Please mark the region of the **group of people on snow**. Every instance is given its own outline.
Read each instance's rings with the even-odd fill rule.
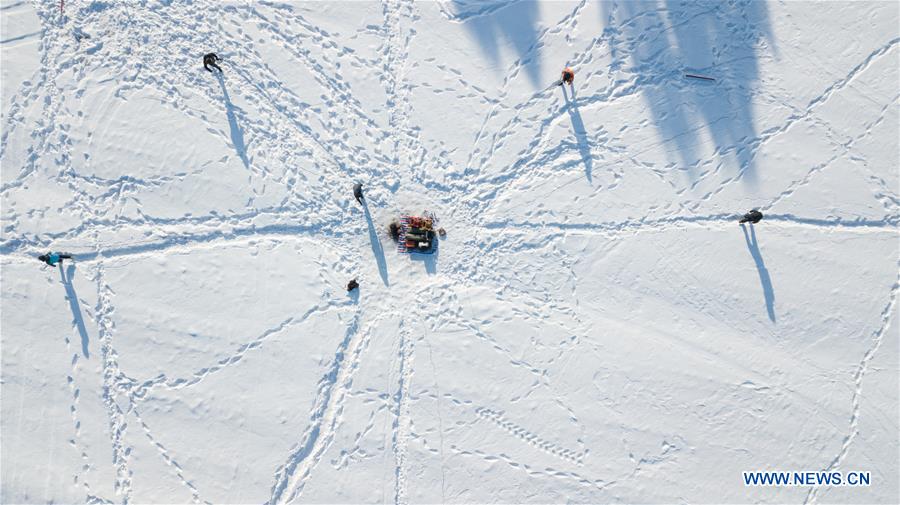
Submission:
[[[39,256],[38,259],[43,262],[52,267],[60,264],[65,259],[73,259],[72,255],[67,253],[53,252],[48,252]],[[203,65],[206,70],[212,73],[214,68],[222,74],[223,70],[216,62],[222,61],[220,57],[211,51],[203,56]],[[742,216],[738,223],[742,225],[748,222],[752,224],[758,223],[763,217],[762,213],[757,209],[753,209]],[[561,72],[561,78],[556,85],[560,86],[564,84],[573,85],[575,76],[573,68],[567,67]],[[362,205],[364,199],[361,183],[354,183],[352,190],[356,202]],[[350,292],[360,287],[357,279],[352,279],[347,286],[347,291]],[[445,231],[441,228],[440,232]]]

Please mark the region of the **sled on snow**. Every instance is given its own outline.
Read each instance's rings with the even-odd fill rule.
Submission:
[[[399,253],[410,253],[433,254],[437,247],[437,235],[434,229],[434,220],[433,216],[421,216],[401,215],[398,221],[392,223],[390,229],[391,235],[397,242],[397,249]]]

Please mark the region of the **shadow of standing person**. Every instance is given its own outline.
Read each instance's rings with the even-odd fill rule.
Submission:
[[[383,248],[373,223],[373,221],[369,211],[366,198],[362,198],[361,202],[367,222],[371,246],[378,265],[380,275],[385,286],[389,286],[388,274],[384,252]]]
[[[216,72],[215,75],[221,87],[225,103],[227,119],[229,123],[231,141],[238,155],[246,168],[250,169],[250,164],[246,152],[246,147],[242,130],[237,122],[235,110],[236,109],[231,100],[224,82],[224,77],[222,72]]]
[[[565,84],[562,89],[566,105],[566,109],[570,117],[578,148],[585,167],[585,172],[588,182],[592,183],[592,161],[589,142],[582,118],[578,109],[574,86],[572,86],[572,97],[570,101]]]
[[[755,234],[755,230],[753,226],[749,224],[749,234],[748,236],[747,225],[741,224],[742,231],[743,231],[748,248],[756,264],[764,294],[767,311],[769,319],[774,323],[776,319],[774,308],[774,301],[775,297],[769,273],[763,261]]]
[[[76,268],[74,264],[69,264],[66,270],[61,263],[59,266],[61,281],[66,289],[66,297],[69,303],[72,313],[74,322],[80,335],[82,347],[82,351],[85,358],[90,358],[88,346],[89,346],[89,338],[84,321],[77,295],[74,288],[72,281]]]

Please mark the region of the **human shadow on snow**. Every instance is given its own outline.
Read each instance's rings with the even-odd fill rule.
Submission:
[[[359,294],[360,290],[361,289],[357,288],[352,290],[347,293],[348,298],[352,304],[358,304],[360,295]]]
[[[230,99],[227,89],[224,82],[224,77],[222,72],[214,72],[222,90],[226,108],[226,113],[230,128],[230,134],[232,142],[237,153],[246,168],[250,169],[250,164],[246,152],[246,147],[242,131],[237,122],[235,107]]]
[[[373,252],[377,262],[381,278],[385,286],[389,286],[388,274],[384,251],[379,238],[369,211],[366,199],[362,199],[362,204],[368,227],[370,242]]]
[[[572,99],[570,100],[566,89],[568,85],[563,85],[562,89],[566,104],[566,109],[570,117],[578,148],[585,167],[585,172],[588,182],[592,183],[592,161],[590,149],[590,145],[581,115],[578,109],[577,98],[575,94],[574,87],[572,87]]]
[[[81,339],[82,351],[85,358],[90,358],[89,347],[89,338],[76,292],[72,283],[72,278],[75,272],[75,265],[71,263],[65,271],[61,262],[59,266],[60,277],[66,291],[66,296],[69,303],[73,318]]]
[[[749,236],[746,225],[740,224],[749,250],[756,264],[764,294],[767,311],[769,319],[774,323],[776,319],[774,308],[774,301],[775,297],[769,273],[765,265],[760,252],[753,225],[749,225]]]

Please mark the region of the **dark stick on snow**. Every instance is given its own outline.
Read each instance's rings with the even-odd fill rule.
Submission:
[[[717,79],[710,77],[693,74],[685,74],[685,77],[692,78],[709,81],[713,81],[713,82]]]

